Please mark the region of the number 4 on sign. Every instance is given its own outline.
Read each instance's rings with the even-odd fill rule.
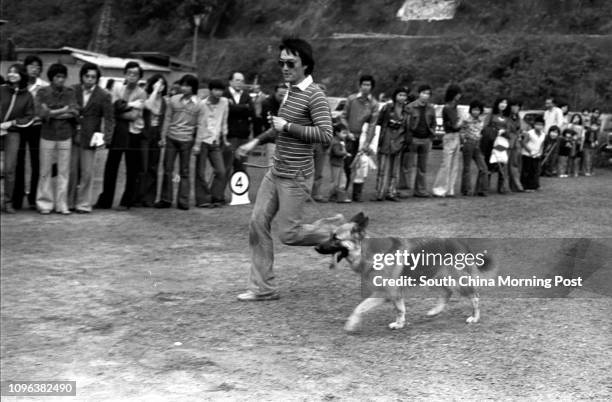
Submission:
[[[230,205],[240,205],[251,204],[248,196],[249,184],[250,181],[247,173],[243,171],[237,171],[232,174],[230,179],[230,183],[231,197]]]

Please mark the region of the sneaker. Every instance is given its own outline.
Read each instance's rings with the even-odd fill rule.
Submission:
[[[352,200],[349,198],[343,198],[345,199],[341,199],[336,202],[338,203],[352,203]]]
[[[64,215],[70,215],[73,213],[69,210],[60,210],[62,211],[57,211],[59,214]]]
[[[237,298],[240,301],[263,301],[278,300],[281,296],[276,292],[264,294],[257,294],[250,290],[245,292],[238,295]]]
[[[398,198],[394,195],[389,195],[384,199],[391,201],[398,202],[400,201],[399,198]]]
[[[39,210],[39,213],[43,215],[48,215],[52,212],[49,210]]]
[[[587,177],[591,177],[592,175],[592,173],[585,173],[586,178]]]
[[[77,209],[74,211],[78,214],[88,214],[92,212],[90,210],[82,209]]]
[[[209,208],[213,207],[213,203],[209,202],[205,202],[203,203],[197,204],[197,207],[200,208]]]

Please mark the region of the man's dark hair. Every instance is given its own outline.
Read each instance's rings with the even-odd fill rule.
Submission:
[[[226,87],[223,81],[216,79],[214,79],[210,81],[208,87],[211,91],[214,89],[224,90],[227,88]]]
[[[135,61],[131,61],[127,63],[126,64],[124,68],[124,74],[127,74],[127,71],[130,69],[137,68],[139,72],[139,79],[142,78],[143,74],[143,70],[139,63]]]
[[[312,74],[315,65],[312,48],[310,44],[304,40],[299,38],[283,38],[281,44],[279,47],[280,51],[286,50],[288,52],[299,56],[303,65],[306,66],[305,75],[309,75]]]
[[[180,80],[179,81],[179,85],[184,86],[190,86],[192,89],[192,94],[196,95],[198,92],[199,87],[199,83],[198,79],[194,76],[190,74],[185,74],[187,75],[182,76]]]
[[[445,102],[448,103],[454,100],[456,96],[462,93],[462,90],[460,86],[455,84],[452,84],[447,87],[445,95]]]
[[[161,93],[162,96],[166,96],[168,88],[168,85],[166,80],[164,76],[163,75],[158,73],[159,74],[155,74],[148,79],[146,83],[145,90],[147,94],[151,94],[153,92],[153,88],[155,84],[159,79],[163,80],[164,87]]]
[[[360,87],[364,82],[370,81],[371,85],[373,89],[375,86],[375,80],[373,76],[368,74],[364,75],[362,75],[359,80]]]
[[[286,83],[277,83],[279,84],[275,85],[274,89],[274,93],[275,93],[281,88],[286,89],[288,88]]]
[[[55,76],[59,74],[63,74],[67,78],[68,74],[66,66],[60,63],[55,63],[50,66],[47,72],[47,76],[50,82],[51,81],[52,81]]]
[[[42,70],[43,64],[41,58],[36,55],[29,55],[25,57],[23,65],[27,67],[29,65],[35,63],[39,64],[39,65]]]
[[[417,92],[420,93],[424,91],[431,91],[432,89],[430,85],[426,84],[423,84],[418,87]]]
[[[561,108],[565,106],[567,106],[569,109],[569,105],[568,102],[564,101],[561,101],[558,106]]]
[[[11,65],[7,71],[10,71],[10,69],[15,68],[20,77],[20,80],[18,84],[18,89],[23,89],[27,88],[28,82],[28,76],[27,71],[24,65],[20,63],[16,63]],[[4,78],[2,78],[2,83],[5,83]]]
[[[514,98],[509,100],[509,108],[511,108],[513,106],[519,106],[520,109],[523,105],[523,104],[521,100],[517,98]]]
[[[554,96],[548,96],[544,99],[546,100],[544,101],[551,100],[551,102],[555,105],[556,105],[556,101]]]
[[[484,107],[482,103],[480,101],[476,100],[475,100],[471,102],[469,106],[469,110],[470,114],[473,109],[478,109],[482,112],[481,113],[484,111]]]
[[[600,109],[598,108],[593,108],[591,111],[591,113],[596,113],[594,112],[601,113]]]
[[[86,62],[81,68],[79,74],[80,80],[82,84],[83,80],[83,76],[87,74],[87,72],[92,70],[96,72],[97,76],[96,80],[96,84],[98,83],[100,79],[102,74],[100,69],[96,64],[88,62]]]

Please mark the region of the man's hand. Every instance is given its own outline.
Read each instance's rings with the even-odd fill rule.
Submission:
[[[282,132],[284,127],[288,122],[284,119],[280,117],[276,116],[271,116],[271,124],[276,131],[278,132]]]
[[[8,122],[3,122],[0,124],[0,128],[3,130],[7,130],[11,127],[13,126],[13,121],[6,121]]]
[[[223,145],[230,148],[231,144],[227,139],[226,137],[223,137],[222,140]]]
[[[194,145],[192,149],[194,155],[199,155],[200,151],[200,146],[198,145]]]
[[[250,152],[258,145],[258,139],[254,139],[250,141],[237,148],[235,152],[237,157],[243,157],[247,155]]]
[[[162,138],[158,143],[159,147],[161,148],[165,147],[166,143],[166,142],[165,138]]]
[[[354,134],[350,132],[347,132],[347,139],[352,140],[350,141],[355,141],[356,139],[356,138]]]

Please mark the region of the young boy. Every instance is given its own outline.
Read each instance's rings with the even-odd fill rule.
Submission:
[[[461,191],[463,195],[467,196],[476,194],[483,197],[487,195],[488,171],[480,145],[481,133],[483,126],[483,122],[480,117],[483,110],[483,105],[478,101],[473,101],[470,105],[469,112],[470,116],[461,124],[460,137],[463,144],[463,170],[461,187]],[[478,170],[478,177],[476,182],[475,191],[472,190],[470,168],[472,159],[476,163]]]
[[[543,143],[545,138],[544,127],[545,124],[542,116],[536,116],[534,120],[534,128],[528,131],[526,135],[522,139],[522,164],[523,168],[522,172],[521,181],[526,192],[533,192],[539,189],[540,161],[542,154]]]
[[[332,188],[330,192],[329,199],[330,202],[346,203],[351,202],[350,198],[347,198],[345,191],[346,183],[346,177],[344,173],[344,160],[351,157],[351,155],[346,149],[346,139],[348,135],[348,131],[345,125],[340,122],[335,122],[333,126],[334,136],[331,143],[330,154],[330,164]]]
[[[209,84],[210,95],[202,101],[202,106],[195,144],[192,151],[197,155],[196,162],[195,196],[196,200],[196,206],[202,208],[211,208],[224,206],[224,190],[226,182],[226,170],[223,163],[222,146],[230,146],[227,136],[228,132],[228,123],[229,103],[228,99],[222,96],[225,89],[224,83],[218,80],[212,80]],[[210,187],[206,181],[206,163],[208,159],[213,169],[213,178]]]
[[[180,81],[181,93],[171,97],[168,102],[161,135],[160,146],[165,148],[163,181],[160,201],[155,204],[155,208],[168,208],[172,205],[173,195],[173,177],[175,161],[178,155],[180,161],[180,167],[179,172],[180,176],[177,206],[179,210],[189,210],[190,185],[189,164],[196,131],[200,122],[202,105],[200,99],[196,96],[199,84],[198,79],[194,76],[189,74],[182,77]]]

